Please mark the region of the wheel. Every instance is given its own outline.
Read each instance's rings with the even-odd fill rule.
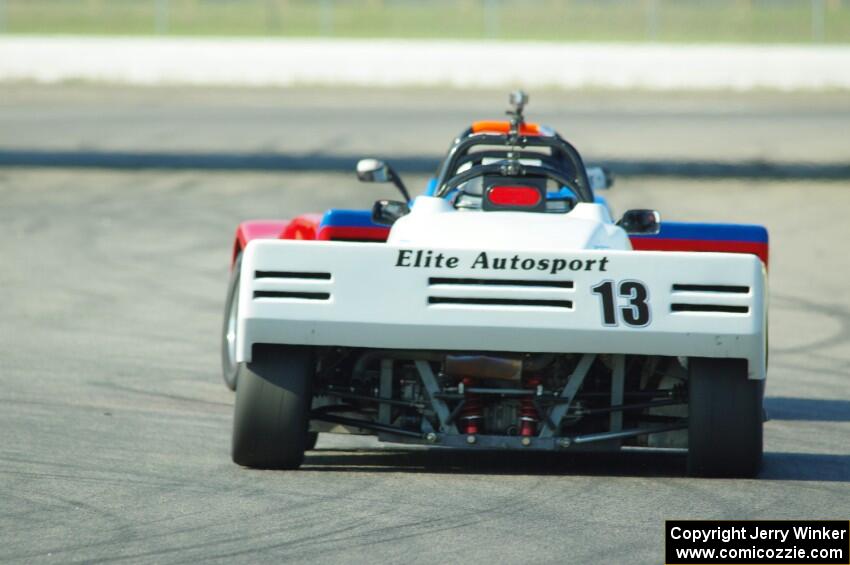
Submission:
[[[235,259],[226,295],[224,317],[222,328],[221,348],[222,368],[223,379],[227,387],[231,390],[236,390],[239,371],[239,366],[236,360],[236,347],[238,308],[239,284],[241,261],[241,254]]]
[[[763,399],[764,381],[747,379],[747,360],[731,359],[689,358],[689,383],[688,474],[696,476],[731,477],[753,477],[760,471],[763,449]]]
[[[312,396],[312,379],[315,367],[312,350],[302,347],[259,345],[254,348],[252,362],[242,366],[236,397],[233,428],[232,451],[233,461],[243,466],[263,468],[293,469],[300,466],[309,443],[308,428]]]
[[[306,450],[312,450],[315,448],[318,438],[318,432],[308,432],[308,435],[306,445]]]

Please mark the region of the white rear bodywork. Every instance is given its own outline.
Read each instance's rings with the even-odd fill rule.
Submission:
[[[750,379],[765,378],[766,279],[763,264],[756,256],[741,254],[632,251],[626,234],[612,223],[606,207],[596,204],[580,204],[569,214],[457,211],[442,199],[419,197],[411,213],[394,224],[388,243],[258,240],[248,243],[242,258],[238,318],[237,361],[249,362],[254,343],[406,349],[666,355],[748,359]],[[604,282],[640,281],[647,290],[650,319],[643,327],[628,326],[621,318],[621,310],[629,308],[629,297],[616,296],[617,325],[604,324],[601,297],[591,289]],[[735,311],[690,311],[706,306]],[[673,304],[685,305],[685,311],[673,311]],[[504,269],[493,268],[504,259]],[[690,290],[673,290],[683,284]]]

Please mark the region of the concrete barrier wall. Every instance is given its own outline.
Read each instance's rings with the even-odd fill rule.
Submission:
[[[583,88],[673,90],[739,90],[762,89],[787,90],[850,90],[850,46],[806,46],[579,44],[524,42],[363,40],[29,37],[0,37],[0,81],[90,81],[145,85],[237,85],[241,86],[340,85],[391,87],[426,86],[448,86],[456,88],[507,88],[512,87],[578,89]]]

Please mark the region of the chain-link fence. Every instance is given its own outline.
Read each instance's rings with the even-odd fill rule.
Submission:
[[[482,39],[653,42],[850,43],[850,0],[0,0],[0,32],[15,33],[143,35],[147,34],[174,35],[325,37]]]

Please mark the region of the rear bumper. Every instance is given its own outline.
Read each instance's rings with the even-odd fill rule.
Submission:
[[[605,353],[747,358],[750,378],[765,378],[765,276],[762,262],[755,256],[717,253],[690,253],[593,250],[561,253],[509,250],[403,248],[386,244],[257,240],[248,244],[243,256],[239,302],[238,361],[249,361],[253,343],[412,349],[582,353]],[[631,306],[629,296],[614,296],[616,325],[605,325],[601,295],[592,288],[610,280],[616,289],[620,281],[636,281],[646,289],[650,320],[641,327],[628,326],[622,313]]]

